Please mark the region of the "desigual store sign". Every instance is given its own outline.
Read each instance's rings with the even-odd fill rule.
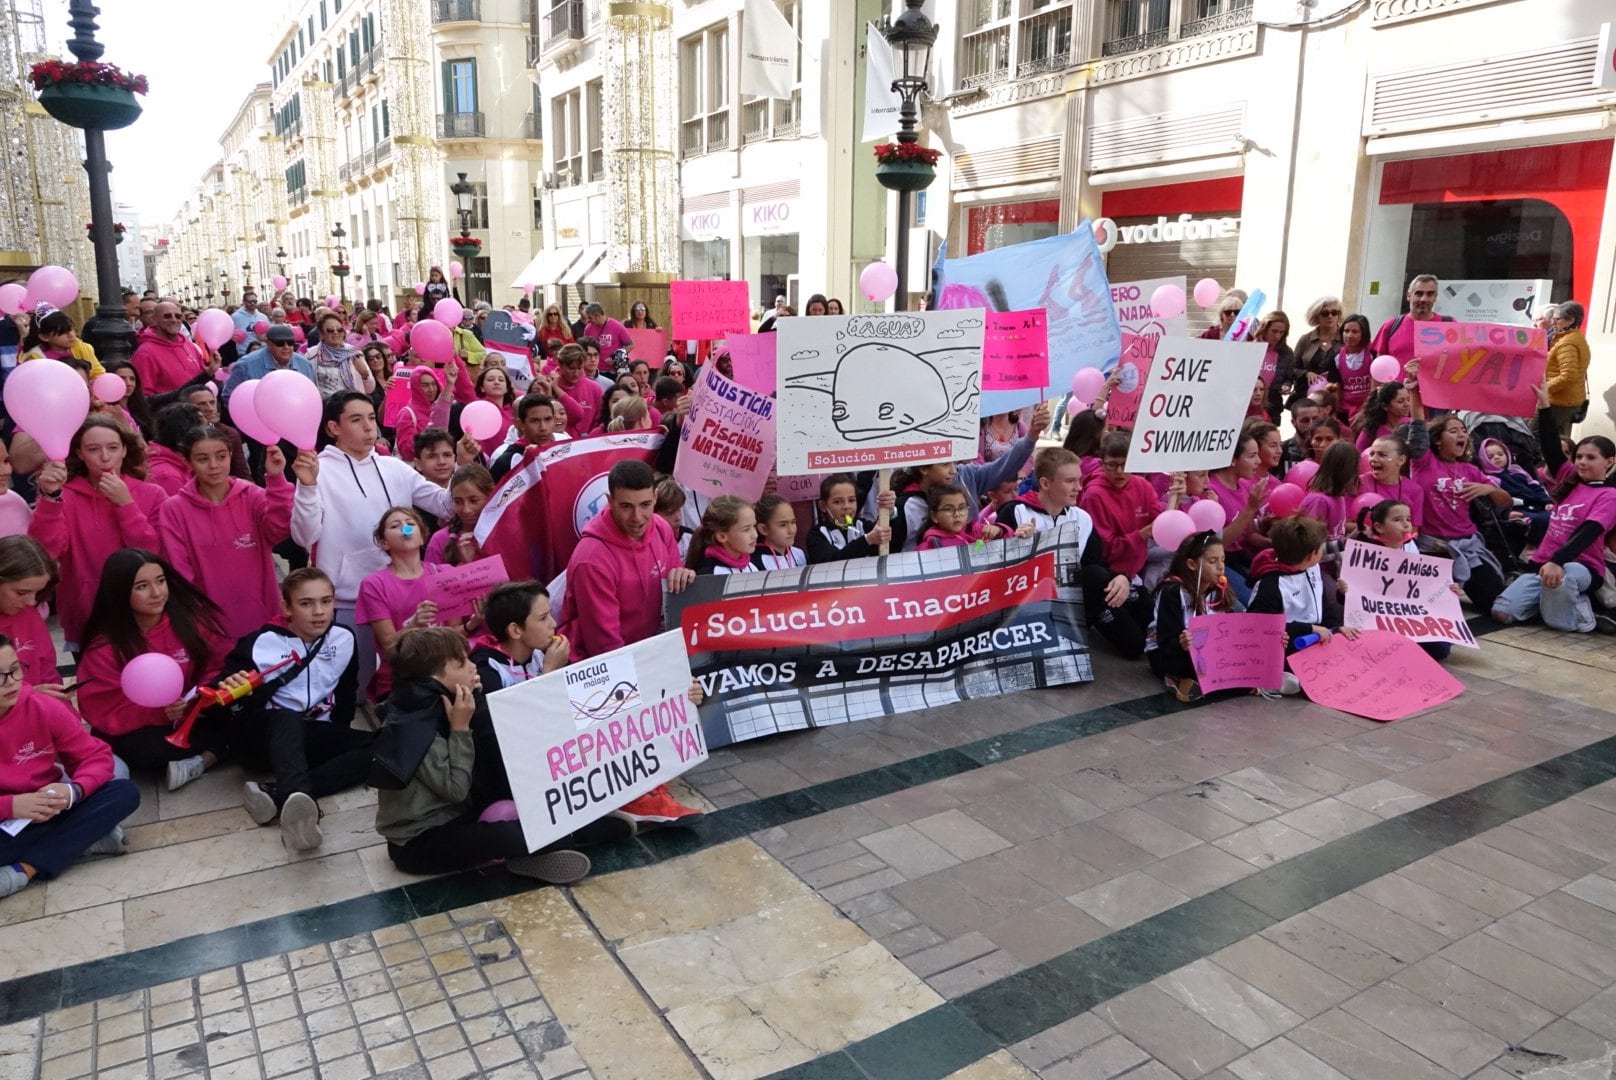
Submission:
[[[1184,213],[1174,218],[1159,214],[1153,223],[1119,224],[1108,216],[1095,219],[1093,227],[1099,248],[1104,254],[1121,244],[1178,244],[1188,241],[1215,240],[1237,238],[1241,219],[1232,216],[1197,217]]]

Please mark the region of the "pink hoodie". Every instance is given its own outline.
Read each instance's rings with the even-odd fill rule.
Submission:
[[[204,370],[206,357],[201,347],[182,335],[169,340],[153,328],[142,328],[137,336],[138,344],[131,361],[140,376],[144,392],[148,395],[163,394],[177,389]]]
[[[70,705],[35,692],[25,684],[15,704],[0,719],[0,820],[14,817],[13,796],[34,792],[63,777],[61,765],[66,767],[68,780],[80,786],[88,797],[113,776],[113,753],[107,744],[89,735]]]
[[[279,473],[267,477],[267,489],[233,478],[224,502],[215,505],[200,493],[194,479],[163,503],[159,512],[159,530],[165,554],[175,569],[223,608],[222,626],[231,643],[280,616],[279,594],[271,548],[289,537],[294,486]]]
[[[555,387],[567,414],[566,430],[569,436],[576,439],[587,436],[600,412],[604,392],[599,384],[591,378],[580,375],[579,380],[570,387],[563,386],[559,375],[555,381]]]
[[[644,537],[635,542],[619,529],[607,508],[588,523],[568,565],[560,622],[564,633],[572,645],[572,661],[580,661],[653,636],[661,630],[663,598],[662,585],[669,571],[682,565],[672,528],[662,517],[653,515]]]
[[[1148,559],[1148,544],[1139,532],[1162,512],[1162,504],[1152,484],[1141,476],[1129,476],[1126,486],[1118,490],[1103,477],[1083,486],[1079,500],[1079,507],[1089,513],[1102,540],[1107,564],[1113,571],[1131,578],[1141,573]]]
[[[395,422],[395,448],[399,457],[406,461],[414,461],[414,439],[419,432],[430,427],[439,427],[447,430],[453,397],[444,388],[444,375],[442,371],[419,366],[409,376],[410,400],[399,412]],[[428,377],[438,384],[439,392],[435,401],[427,398],[421,381]]]
[[[103,737],[124,735],[143,727],[173,727],[163,708],[149,708],[135,704],[124,695],[121,685],[122,664],[111,644],[99,637],[84,653],[77,670],[81,681],[78,696],[80,711],[94,733]],[[205,658],[200,668],[202,680],[192,678],[192,661],[187,649],[175,633],[167,615],[145,636],[146,652],[160,652],[173,658],[185,672],[185,687],[187,691],[219,671],[219,658],[211,655]]]
[[[151,441],[147,444],[148,466],[148,482],[159,486],[170,496],[174,495],[190,480],[192,473],[186,461],[178,452]]]
[[[60,620],[66,641],[83,645],[81,634],[107,559],[119,549],[134,547],[156,552],[161,550],[156,527],[159,508],[168,495],[159,486],[124,476],[134,501],[121,507],[112,505],[85,477],[71,477],[63,487],[60,502],[41,497],[28,530],[60,564],[60,580],[57,591]]]
[[[47,685],[60,684],[62,680],[57,667],[56,649],[50,632],[38,607],[26,606],[13,616],[0,615],[0,633],[10,639],[23,667],[23,680],[30,685]]]

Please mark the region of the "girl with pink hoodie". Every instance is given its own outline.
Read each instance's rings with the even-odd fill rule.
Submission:
[[[160,546],[156,526],[159,508],[168,495],[160,487],[145,482],[145,455],[139,438],[110,417],[92,414],[74,435],[66,462],[49,462],[40,469],[35,482],[40,498],[28,530],[59,563],[62,577],[56,595],[65,641],[74,646],[84,643],[82,633],[105,562],[114,552],[131,546],[155,551]]]
[[[285,478],[285,459],[278,445],[265,449],[265,488],[231,476],[231,445],[224,430],[213,426],[194,427],[180,445],[192,476],[177,493],[166,500],[159,510],[159,530],[163,551],[176,570],[210,597],[230,599],[220,618],[226,639],[232,642],[276,620],[282,611],[271,548],[289,538],[294,486]]]
[[[425,367],[417,367],[409,377],[410,400],[399,412],[394,425],[396,434],[394,445],[398,455],[403,461],[414,462],[414,437],[425,429],[432,427],[447,429],[453,398],[443,390],[442,376],[436,371]]]

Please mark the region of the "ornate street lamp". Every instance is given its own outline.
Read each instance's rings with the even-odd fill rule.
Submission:
[[[938,34],[938,28],[922,11],[923,0],[906,0],[906,9],[884,32],[893,50],[896,70],[891,89],[900,96],[899,128],[896,147],[889,144],[876,147],[878,182],[898,194],[896,243],[895,248],[898,286],[894,298],[894,310],[907,310],[910,216],[912,192],[923,190],[934,180],[937,153],[918,146],[918,98],[928,90],[927,77],[931,52]]]
[[[469,227],[474,207],[475,187],[468,182],[466,173],[459,173],[457,182],[449,187],[455,197],[460,221],[460,231],[450,242],[451,249],[456,256],[463,259],[469,259],[479,255],[481,248],[481,241],[469,235]]]
[[[337,278],[339,285],[339,301],[345,304],[345,279],[352,268],[347,264],[342,242],[347,234],[340,221],[332,231],[331,235],[336,241],[336,259],[330,268],[333,275]]]
[[[288,256],[283,247],[279,245],[274,255],[277,261],[280,275],[285,276],[285,260]]]
[[[249,260],[244,260],[242,265],[243,275],[243,294],[253,289],[251,282],[251,264]]]

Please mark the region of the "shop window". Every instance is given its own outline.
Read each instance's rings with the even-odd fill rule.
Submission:
[[[1403,282],[1420,273],[1434,273],[1441,279],[1518,280],[1553,280],[1552,300],[1573,299],[1572,288],[1575,237],[1569,220],[1556,206],[1538,199],[1511,199],[1470,203],[1430,203],[1413,205]]]
[[[706,241],[682,241],[681,260],[682,276],[687,279],[714,280],[728,280],[730,276],[730,244],[727,240],[718,239]]]
[[[686,158],[726,148],[730,145],[728,125],[730,89],[728,35],[728,24],[718,24],[711,29],[680,41],[680,89],[681,152]]]
[[[967,212],[967,254],[973,254],[1056,235],[1059,229],[1060,205],[1058,199],[973,207]]]
[[[748,237],[744,239],[744,262],[747,278],[751,286],[752,307],[772,306],[777,295],[790,295],[789,280],[798,273],[799,257],[799,235],[794,233],[774,236]]]

